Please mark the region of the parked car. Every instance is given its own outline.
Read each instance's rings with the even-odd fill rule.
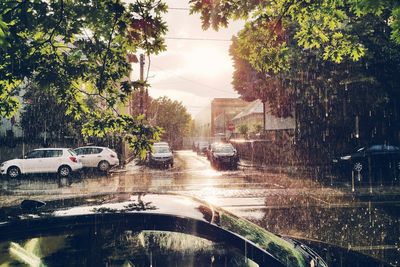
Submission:
[[[390,145],[373,145],[369,147],[364,147],[359,149],[355,152],[351,154],[343,156],[333,160],[333,165],[335,170],[341,174],[348,174],[352,172],[360,175],[360,177],[366,176],[366,174],[370,172],[373,173],[377,171],[380,172],[389,172],[388,175],[392,174],[399,178],[400,170],[400,148],[396,146]]]
[[[197,147],[196,152],[200,155],[206,155],[209,147],[209,143],[205,141],[204,141],[197,143]]]
[[[96,266],[243,266],[306,267],[310,266],[327,267],[326,262],[310,247],[298,241],[294,242],[290,239],[284,239],[246,220],[197,199],[174,194],[137,194],[118,193],[111,195],[103,195],[79,197],[45,202],[34,200],[25,200],[18,206],[0,208],[0,248],[0,264],[6,266]]]
[[[105,147],[95,146],[86,146],[84,147],[79,147],[74,150],[78,156],[79,160],[81,161],[84,168],[96,168],[103,172],[107,172],[111,167],[119,165],[119,161],[117,153],[109,148]]]
[[[148,158],[150,166],[162,166],[166,167],[170,166],[173,167],[174,161],[174,160],[173,154],[169,146],[163,146],[159,145],[161,146],[153,146],[153,150],[149,153]]]
[[[211,165],[215,168],[219,169],[224,167],[237,168],[239,159],[236,149],[229,143],[214,143],[213,145],[212,143],[209,153],[209,158]]]
[[[39,173],[58,173],[62,177],[67,177],[73,172],[80,170],[82,168],[82,164],[73,150],[68,148],[41,148],[31,151],[20,158],[3,162],[0,166],[1,174],[7,174],[11,178],[16,178],[22,174]]]

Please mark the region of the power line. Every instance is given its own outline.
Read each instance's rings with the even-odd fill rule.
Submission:
[[[231,40],[229,39],[210,38],[202,38],[184,37],[165,37],[165,39],[174,40],[179,40],[196,41],[210,41],[227,42],[231,42]]]
[[[168,7],[169,10],[178,10],[185,11],[190,10],[190,8],[180,7]]]

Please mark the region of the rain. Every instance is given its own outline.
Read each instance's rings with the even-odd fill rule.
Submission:
[[[30,266],[52,266],[61,250],[85,249],[79,241],[104,240],[100,251],[111,255],[106,262],[94,257],[74,261],[75,265],[135,266],[133,256],[140,266],[158,266],[166,254],[174,265],[197,265],[189,255],[196,254],[204,266],[258,266],[251,253],[260,249],[267,253],[279,251],[273,256],[288,266],[373,266],[400,266],[400,67],[399,4],[387,0],[379,9],[365,0],[358,6],[310,2],[308,7],[280,0],[263,5],[230,0],[208,4],[201,0],[117,1],[106,0],[97,6],[78,0],[75,6],[65,1],[4,1],[0,7],[0,227],[19,220],[64,216],[70,208],[76,208],[77,214],[102,216],[132,214],[157,214],[164,206],[145,201],[148,195],[192,197],[202,203],[194,208],[191,202],[182,200],[174,214],[180,221],[193,208],[210,226],[235,233],[244,240],[243,247],[223,246],[234,239],[219,240],[215,235],[209,241],[198,224],[190,234],[187,225],[169,231],[161,229],[125,230],[114,225],[109,229],[96,220],[94,228],[63,234],[0,240],[0,264],[26,264]],[[276,248],[267,242],[270,233],[285,244]],[[34,205],[24,215],[23,202]],[[41,213],[47,202],[54,210]],[[223,222],[225,215],[233,222]],[[255,250],[248,254],[248,246]],[[173,205],[166,199],[165,206]]]

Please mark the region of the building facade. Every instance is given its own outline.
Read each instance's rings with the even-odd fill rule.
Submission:
[[[238,98],[215,98],[211,103],[211,136],[222,135],[222,134],[226,135],[227,133],[232,131],[232,128],[228,127],[232,123],[232,119],[246,107],[249,103],[245,101]]]

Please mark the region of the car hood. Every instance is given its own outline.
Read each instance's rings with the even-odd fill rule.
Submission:
[[[22,159],[11,159],[13,160],[8,160],[1,163],[5,165],[19,164],[21,160]]]

